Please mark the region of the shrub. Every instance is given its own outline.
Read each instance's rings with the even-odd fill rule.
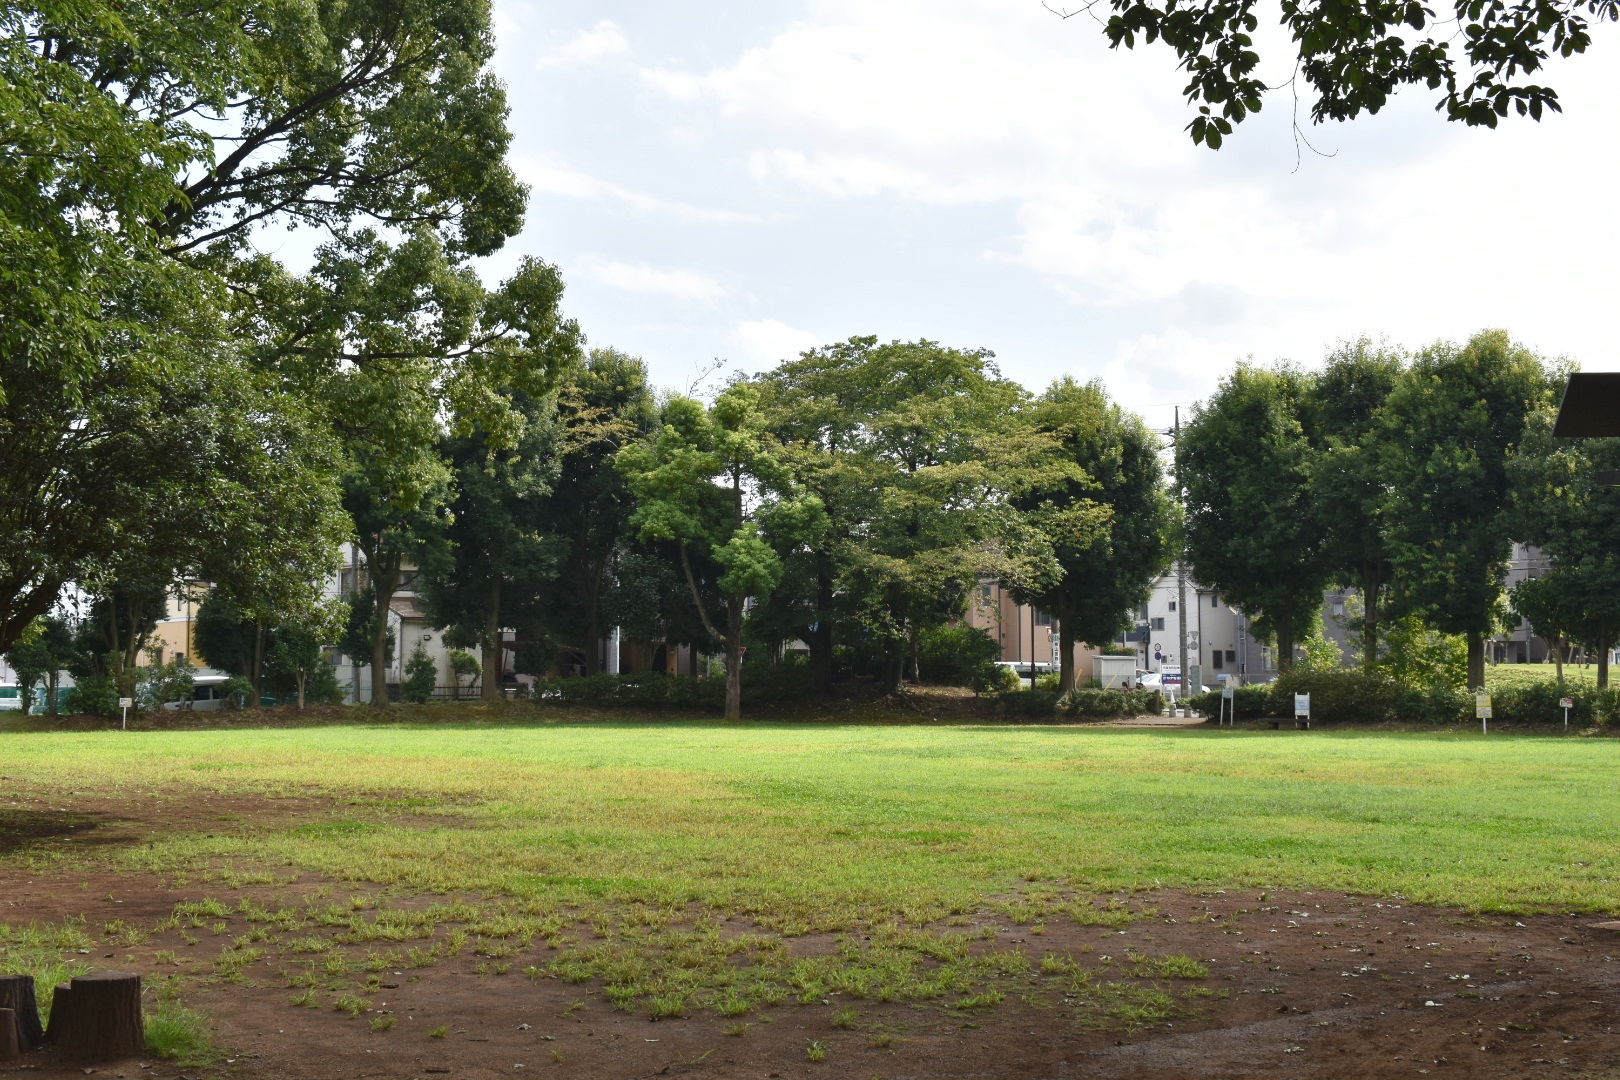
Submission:
[[[1062,698],[1058,706],[1069,716],[1104,717],[1162,713],[1163,699],[1158,690],[1121,691],[1112,689],[1076,688]]]
[[[232,675],[220,686],[220,691],[229,708],[238,709],[245,708],[248,702],[257,701],[252,681],[244,676]]]
[[[427,702],[431,698],[437,683],[437,669],[434,660],[419,640],[407,662],[405,672],[406,677],[401,689],[401,696],[405,701],[418,704]]]
[[[77,679],[67,705],[68,710],[103,716],[117,716],[119,712],[118,704],[119,694],[113,678],[107,675],[94,675]]]
[[[1271,704],[1271,688],[1268,684],[1235,687],[1233,701],[1226,706],[1229,716],[1240,720],[1261,718],[1273,715]],[[1220,690],[1213,690],[1183,698],[1185,707],[1199,711],[1210,717],[1218,717],[1222,710]]]
[[[536,696],[539,700],[556,704],[610,704],[641,708],[724,709],[725,681],[723,677],[696,678],[652,672],[618,674],[603,673],[546,680],[537,685]],[[813,674],[806,665],[757,666],[744,664],[742,675],[742,699],[744,707],[799,701],[816,693]]]
[[[1475,703],[1473,696],[1453,685],[1442,683],[1423,688],[1404,688],[1398,693],[1393,718],[1405,722],[1435,724],[1450,724],[1473,720]]]
[[[476,680],[482,673],[481,663],[472,653],[461,649],[452,649],[448,655],[452,678],[452,684],[455,694],[459,698],[463,686],[463,680]]]
[[[141,669],[137,674],[136,700],[140,708],[147,710],[160,709],[166,702],[178,702],[181,708],[190,708],[195,692],[195,668],[185,657],[177,657],[167,663]]]
[[[965,625],[924,629],[921,634],[918,653],[921,679],[928,683],[969,687],[980,693],[989,692],[1000,688],[1002,676],[996,663],[1001,653],[1000,645],[983,630]]]
[[[1316,721],[1339,723],[1379,723],[1395,718],[1401,688],[1389,676],[1376,672],[1369,673],[1358,669],[1318,669],[1296,668],[1282,674],[1271,685],[1270,715],[1288,717],[1293,715],[1294,694],[1309,693],[1311,698],[1311,718]]]
[[[1038,687],[1034,689],[1020,689],[1004,690],[996,695],[996,711],[1017,715],[1052,716],[1057,712],[1060,696],[1055,689],[1044,689]]]

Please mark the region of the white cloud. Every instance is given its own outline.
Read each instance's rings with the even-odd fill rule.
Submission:
[[[601,20],[590,29],[580,33],[561,46],[543,55],[535,65],[540,68],[591,64],[607,58],[626,55],[630,52],[629,42],[618,25],[610,20]]]
[[[809,331],[793,328],[773,318],[739,324],[730,336],[730,341],[741,350],[746,359],[757,363],[770,364],[786,359],[794,358],[804,351],[815,348],[823,343],[822,339]]]
[[[1403,90],[1379,116],[1306,132],[1331,160],[1306,152],[1297,170],[1288,91],[1275,92],[1218,154],[1192,146],[1183,129],[1191,114],[1172,55],[1161,44],[1113,52],[1093,22],[1056,19],[1036,0],[767,0],[742,17],[678,13],[637,19],[636,80],[621,66],[533,74],[533,50],[518,52],[529,96],[560,107],[514,116],[544,235],[534,249],[616,287],[590,315],[597,335],[643,334],[637,350],[685,360],[732,350],[762,364],[818,343],[806,325],[835,338],[866,332],[994,347],[1006,369],[1037,386],[1063,371],[1106,378],[1122,399],[1147,404],[1204,395],[1237,358],[1315,360],[1337,339],[1369,332],[1409,346],[1502,324],[1533,346],[1599,366],[1613,353],[1606,311],[1620,279],[1620,211],[1570,193],[1607,190],[1620,176],[1613,98],[1620,93],[1619,30],[1599,28],[1593,56],[1548,67],[1566,111],[1538,125],[1514,120],[1493,132],[1468,130],[1436,118],[1428,90]],[[629,53],[622,31],[606,22],[554,53],[596,59]],[[679,318],[647,314],[636,293],[688,301]],[[1274,65],[1289,49],[1276,27],[1261,27],[1258,46]],[[733,305],[766,296],[773,318],[741,323]],[[587,253],[606,249],[625,261],[593,263]],[[1260,73],[1277,85],[1287,70]]]
[[[713,277],[688,268],[658,268],[645,263],[628,263],[619,261],[591,260],[585,264],[586,273],[596,281],[624,291],[665,297],[672,300],[706,306],[711,305],[731,294],[732,290]]]
[[[605,199],[619,202],[641,213],[662,215],[683,221],[723,223],[758,220],[752,216],[732,211],[697,206],[677,200],[667,199],[601,179],[579,170],[538,160],[519,158],[514,164],[519,177],[536,192],[592,200]]]

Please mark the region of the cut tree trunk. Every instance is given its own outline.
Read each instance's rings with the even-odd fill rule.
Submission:
[[[45,1041],[37,1007],[34,976],[24,975],[0,975],[0,1008],[11,1010],[19,1044],[21,1051],[27,1051],[37,1048]]]
[[[1470,691],[1483,691],[1485,687],[1485,660],[1483,635],[1477,632],[1470,632],[1467,636],[1467,650],[1468,682]]]
[[[14,1010],[0,1007],[0,1062],[14,1061],[21,1056],[21,1051]]]
[[[142,1017],[140,975],[128,972],[102,971],[74,978],[71,983],[56,987],[47,1039],[56,1045],[64,1059],[88,1062],[117,1060],[137,1056],[146,1047]]]

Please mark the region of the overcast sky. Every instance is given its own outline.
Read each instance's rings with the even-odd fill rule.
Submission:
[[[885,0],[725,3],[497,1],[498,70],[509,86],[516,169],[533,190],[526,230],[486,269],[497,277],[522,253],[557,262],[569,283],[566,305],[596,345],[612,345],[646,357],[659,384],[681,388],[712,357],[755,371],[808,347],[863,333],[994,349],[1003,371],[1037,390],[1061,374],[1102,378],[1116,398],[1163,422],[1170,403],[1204,397],[1240,357],[1316,362],[1336,340],[1365,334],[1412,346],[1500,325],[1546,355],[1569,355],[1588,369],[1620,369],[1613,314],[1620,277],[1620,212],[1615,206],[1620,89],[1620,36],[1603,27],[1589,56],[1556,64],[1546,78],[1563,96],[1565,114],[1485,132],[1443,122],[1426,90],[1404,91],[1382,115],[1305,132],[1318,152],[1295,151],[1289,92],[1281,91],[1217,153],[1190,145],[1181,76],[1163,47],[1113,53],[1089,16],[1060,21],[1036,0]],[[1286,42],[1272,43],[1270,82],[1287,78]]]

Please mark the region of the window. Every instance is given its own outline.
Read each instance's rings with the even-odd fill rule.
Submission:
[[[1048,627],[1052,625],[1052,616],[1048,613],[1037,610],[1035,613],[1035,624],[1038,626],[1046,626]]]
[[[1212,651],[1212,667],[1218,670],[1222,668],[1222,651],[1218,649]]]
[[[1220,604],[1218,596],[1211,594],[1211,604],[1212,608],[1218,608]]]
[[[1155,617],[1150,620],[1150,629],[1160,631],[1165,630],[1165,619],[1162,617]]]
[[[1342,602],[1336,602],[1332,604],[1332,615],[1337,618],[1345,615],[1345,604]]]
[[[1172,612],[1177,610],[1177,601],[1170,601],[1168,605],[1168,610]]]
[[[1236,662],[1236,655],[1235,650],[1226,650],[1225,655],[1226,659],[1229,664]]]

